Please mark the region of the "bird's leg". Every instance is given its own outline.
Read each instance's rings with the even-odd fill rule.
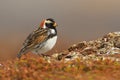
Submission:
[[[43,57],[43,55],[38,53],[37,49],[35,52],[36,52],[38,56]]]
[[[42,57],[49,57],[49,55],[42,53],[42,55],[41,53]]]
[[[37,54],[41,57],[43,57],[43,55],[39,54]]]
[[[43,53],[39,54],[37,50],[35,52],[41,57],[47,57],[50,56]]]
[[[43,54],[38,54],[39,56],[45,58],[43,57],[47,57],[47,55],[46,55],[42,53]]]
[[[46,56],[42,53],[41,56],[44,57]]]

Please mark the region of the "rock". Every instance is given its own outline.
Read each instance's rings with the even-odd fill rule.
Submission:
[[[118,48],[120,48],[120,36],[118,36],[114,38],[114,46]]]
[[[120,54],[120,32],[112,32],[110,33],[109,33],[101,38],[100,38],[96,40],[89,41],[87,42],[88,41],[83,41],[73,45],[66,50],[66,51],[54,54],[52,56],[50,59],[53,59],[59,61],[64,60],[65,62],[74,60],[79,59],[82,61],[85,61],[86,63],[86,59],[88,61],[92,59],[93,60],[102,60],[111,59],[113,61],[120,61],[120,58],[112,57],[109,55]],[[105,56],[106,55],[108,56]]]
[[[87,44],[86,41],[82,41],[84,42],[81,42],[77,44],[75,44],[69,48],[68,47],[68,51],[70,51],[81,50],[85,48],[86,46],[87,48]]]

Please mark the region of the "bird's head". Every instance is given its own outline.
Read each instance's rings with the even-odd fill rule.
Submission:
[[[53,20],[55,19],[49,18],[44,20],[43,20],[40,25],[41,28],[56,28],[57,27],[57,23]]]

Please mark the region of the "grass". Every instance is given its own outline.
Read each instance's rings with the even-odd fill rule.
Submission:
[[[120,78],[120,63],[115,61],[105,60],[104,61],[102,60],[95,61],[93,60],[92,59],[85,62],[79,59],[78,59],[71,61],[66,62],[62,61],[54,61],[50,63],[47,62],[44,58],[40,57],[35,57],[28,54],[27,56],[23,56],[23,58],[19,59],[15,59],[2,62],[1,60],[0,71],[0,80],[97,80],[95,79],[102,80],[119,80]]]

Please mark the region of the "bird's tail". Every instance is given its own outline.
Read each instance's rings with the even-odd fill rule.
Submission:
[[[20,59],[22,54],[20,52],[17,54],[17,58],[19,58]]]
[[[25,53],[25,49],[23,49],[25,48],[21,49],[19,53],[17,55],[18,58],[20,59],[23,54]]]

